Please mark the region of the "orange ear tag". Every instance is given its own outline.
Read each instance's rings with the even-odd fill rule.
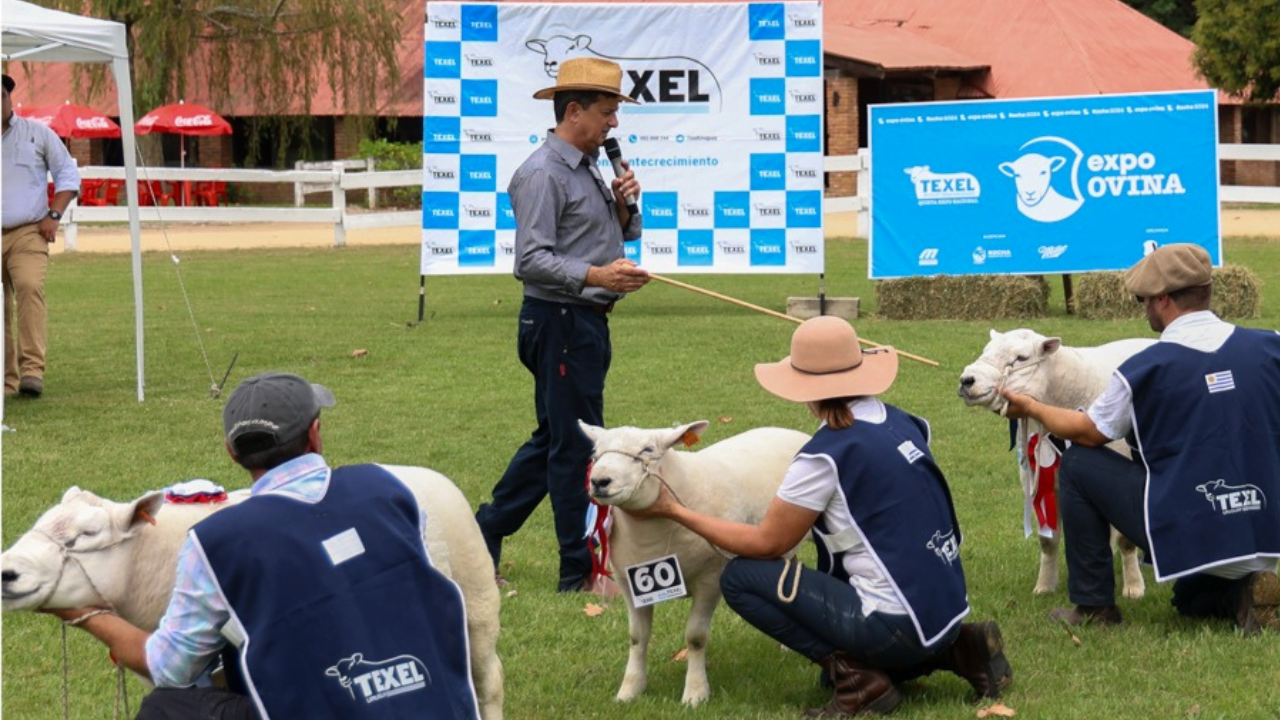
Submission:
[[[138,508],[137,512],[142,518],[150,524],[154,526],[156,525],[156,520],[148,513],[144,510]]]
[[[701,440],[698,435],[692,431],[686,431],[680,439],[685,447],[691,447]]]

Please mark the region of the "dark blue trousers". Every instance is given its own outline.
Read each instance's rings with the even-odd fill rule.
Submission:
[[[785,600],[778,595],[779,580],[784,568],[784,560],[761,560],[738,557],[728,563],[721,577],[721,589],[726,603],[753,627],[816,663],[838,650],[848,653],[862,663],[884,670],[905,670],[919,666],[940,650],[948,648],[958,635],[960,627],[957,623],[951,632],[932,646],[922,646],[909,616],[874,612],[864,616],[858,592],[847,582],[810,568],[799,566],[800,580],[794,599]],[[798,565],[792,562],[783,581],[784,594],[789,595]]]
[[[1074,444],[1063,455],[1059,479],[1059,501],[1068,571],[1068,590],[1071,601],[1081,605],[1098,606],[1115,604],[1115,577],[1109,527],[1113,526],[1145,552],[1149,552],[1144,513],[1146,467],[1105,448],[1089,448]],[[1207,574],[1193,574],[1178,579],[1174,582],[1172,603],[1180,613],[1188,616],[1234,618],[1236,607],[1247,584],[1248,577],[1230,580]]]
[[[587,306],[564,304],[525,297],[519,317],[518,350],[520,360],[534,377],[534,398],[537,426],[528,440],[519,448],[493,490],[491,502],[480,506],[476,518],[495,564],[499,568],[503,538],[517,532],[545,497],[550,496],[560,554],[559,591],[577,590],[591,573],[591,556],[584,537],[589,498],[584,484],[593,446],[578,427],[578,419],[603,427],[604,386],[612,355],[607,314]]]

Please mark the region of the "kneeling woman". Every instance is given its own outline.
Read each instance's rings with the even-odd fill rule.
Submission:
[[[807,320],[794,333],[790,356],[777,363],[756,365],[755,376],[766,390],[790,401],[803,402],[822,423],[816,434],[794,459],[771,506],[759,526],[731,522],[695,512],[679,504],[664,487],[655,505],[637,516],[670,518],[738,557],[725,568],[721,581],[725,601],[751,625],[823,667],[835,690],[827,706],[810,711],[809,717],[848,717],[864,712],[887,713],[901,701],[895,684],[939,670],[949,670],[968,681],[980,697],[996,698],[1013,677],[996,623],[961,623],[969,608],[959,549],[961,535],[946,480],[930,455],[928,423],[877,399],[896,379],[899,356],[890,348],[861,351],[854,328],[842,319],[828,316]],[[812,531],[820,554],[817,571],[780,558]]]

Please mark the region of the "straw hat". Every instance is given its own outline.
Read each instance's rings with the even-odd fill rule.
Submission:
[[[1158,247],[1127,271],[1124,278],[1126,288],[1129,292],[1142,297],[1154,297],[1191,287],[1206,286],[1212,284],[1212,266],[1209,254],[1203,247],[1194,244],[1180,243]]]
[[[898,352],[890,347],[881,347],[865,351],[861,350],[855,329],[846,321],[835,316],[819,316],[806,321],[792,334],[791,355],[776,363],[762,363],[755,366],[755,376],[764,389],[787,400],[805,402],[834,398],[879,395],[891,386],[898,372]]]
[[[556,85],[538,91],[532,96],[536,99],[552,99],[556,92],[575,90],[604,92],[611,94],[626,102],[637,103],[634,99],[621,93],[622,67],[616,63],[596,57],[580,57],[565,61],[559,65]]]

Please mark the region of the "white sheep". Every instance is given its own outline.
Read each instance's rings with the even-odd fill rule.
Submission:
[[[614,428],[608,430],[579,422],[583,431],[595,444],[589,491],[598,502],[625,509],[641,510],[652,505],[658,497],[660,484],[665,482],[678,500],[693,510],[738,522],[758,524],[763,518],[793,458],[810,437],[799,431],[777,428],[756,428],[714,444],[698,452],[672,451],[674,445],[696,441],[709,424],[705,420],[665,429]],[[623,513],[613,513],[610,563],[628,602],[630,650],[623,680],[616,698],[627,702],[643,692],[647,683],[647,650],[652,630],[653,606],[634,607],[631,588],[626,579],[626,568],[672,554],[676,555],[692,604],[685,632],[687,669],[682,702],[694,707],[709,698],[710,689],[706,674],[706,648],[711,618],[721,596],[719,578],[730,556],[675,522],[663,519],[638,520]]]
[[[1124,360],[1156,341],[1147,339],[1128,339],[1093,347],[1071,347],[1063,345],[1060,338],[1045,336],[1024,327],[1005,333],[990,330],[990,339],[979,358],[962,370],[958,394],[967,405],[981,407],[1002,415],[1006,403],[999,390],[1005,389],[1031,396],[1046,404],[1066,408],[1087,408],[1105,389],[1113,372]],[[1059,578],[1057,551],[1061,541],[1060,534],[1043,529],[1039,532],[1040,566],[1034,594],[1047,594],[1057,590]],[[1143,597],[1145,582],[1141,573],[1136,548],[1127,539],[1112,533],[1122,556],[1123,596],[1133,599]],[[1037,486],[1025,452],[1020,452],[1019,475],[1027,498],[1031,498]],[[1025,450],[1030,434],[1044,432],[1037,422],[1018,421],[1017,446]],[[1129,449],[1121,439],[1107,446],[1128,457]],[[1032,532],[1029,505],[1026,531]]]
[[[232,492],[226,502],[213,504],[165,503],[163,492],[150,492],[129,503],[114,502],[73,486],[56,506],[45,512],[30,530],[0,556],[3,610],[11,611],[98,606],[113,607],[119,616],[144,630],[155,630],[167,606],[173,585],[178,552],[190,527],[206,516],[248,498],[248,491]],[[427,515],[424,537],[433,565],[459,585],[465,600],[472,674],[483,720],[503,719],[503,670],[496,651],[499,629],[500,596],[493,580],[492,563],[467,499],[449,479],[434,471],[419,467],[383,466],[408,485]]]

